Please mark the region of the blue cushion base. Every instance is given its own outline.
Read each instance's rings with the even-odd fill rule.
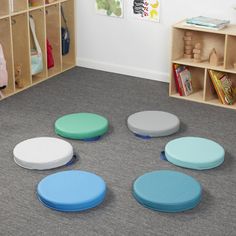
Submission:
[[[135,136],[142,139],[147,140],[151,139],[153,137],[146,135],[142,135],[135,133],[134,134]]]
[[[82,139],[79,140],[87,142],[92,142],[100,140],[102,136],[97,136],[97,137]]]

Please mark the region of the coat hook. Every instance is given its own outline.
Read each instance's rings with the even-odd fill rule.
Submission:
[[[12,25],[16,24],[16,20],[14,19],[12,19]]]

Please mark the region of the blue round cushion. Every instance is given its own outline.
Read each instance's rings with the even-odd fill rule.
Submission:
[[[187,168],[195,169],[199,170],[215,168],[224,162],[224,158],[225,154],[224,148],[217,143],[211,140],[203,138],[197,137],[182,137],[184,138],[179,138],[171,141],[166,145],[165,150],[165,155],[167,160],[175,165]]]
[[[192,177],[182,173],[174,171],[162,170],[147,173],[137,178],[133,185],[133,194],[135,198],[139,203],[148,208],[159,211],[164,212],[180,212],[188,210],[193,208],[198,205],[201,199],[202,192],[201,185]]]
[[[37,190],[38,197],[41,202],[46,206],[52,209],[60,211],[68,212],[83,211],[95,207],[104,201],[106,190],[106,185],[103,179],[95,174],[83,171],[75,170],[65,171],[56,173],[48,176],[41,180],[38,185]]]

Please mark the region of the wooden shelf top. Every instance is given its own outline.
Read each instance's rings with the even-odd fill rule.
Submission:
[[[235,24],[231,24],[229,25],[225,28],[220,30],[216,30],[208,29],[192,26],[186,25],[185,21],[186,20],[182,21],[172,26],[175,28],[191,30],[203,32],[208,32],[218,34],[229,35],[236,36],[236,26]]]

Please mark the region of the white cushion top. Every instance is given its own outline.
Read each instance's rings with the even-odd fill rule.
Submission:
[[[61,139],[48,137],[37,137],[39,138],[34,138],[23,141],[16,145],[13,151],[14,159],[16,163],[22,167],[29,169],[34,169],[41,170],[50,169],[65,165],[72,159],[73,155],[73,148],[71,144]]]
[[[180,126],[180,122],[178,117],[170,113],[165,112],[161,111],[143,111],[130,115],[128,118],[128,128],[133,132],[140,135],[154,137],[158,137],[170,135],[178,131]]]

